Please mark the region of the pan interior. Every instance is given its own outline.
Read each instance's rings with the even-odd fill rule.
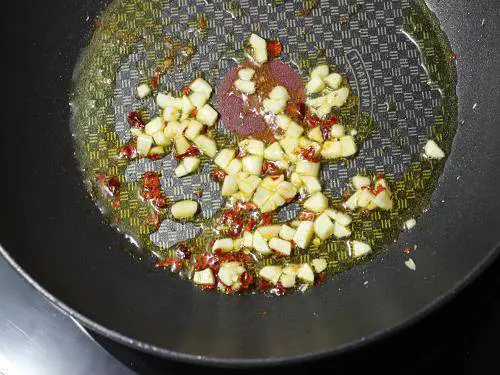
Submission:
[[[78,159],[90,192],[95,198],[109,222],[128,235],[141,248],[134,253],[146,257],[150,252],[158,256],[172,255],[171,247],[182,240],[204,241],[203,226],[222,206],[218,184],[210,178],[211,165],[206,162],[200,173],[180,180],[173,175],[176,162],[172,154],[156,162],[145,158],[131,164],[117,158],[120,149],[131,137],[127,114],[140,108],[153,115],[157,109],[153,98],[139,100],[134,93],[137,85],[149,81],[157,68],[169,60],[174,66],[160,81],[160,90],[177,92],[201,73],[214,85],[243,58],[243,42],[253,31],[268,39],[278,39],[285,47],[281,60],[294,67],[305,80],[310,68],[323,61],[335,66],[348,77],[358,100],[346,109],[346,116],[362,133],[363,141],[356,159],[324,166],[321,179],[333,203],[340,203],[351,177],[359,173],[384,173],[389,180],[394,194],[395,210],[355,215],[352,228],[358,239],[370,242],[377,251],[383,250],[401,231],[404,221],[418,215],[429,206],[430,196],[437,183],[445,161],[433,162],[422,157],[422,149],[428,139],[434,139],[446,153],[450,152],[456,125],[456,77],[452,51],[435,18],[422,1],[358,1],[354,0],[320,1],[206,1],[114,0],[96,21],[93,36],[77,68],[73,102],[74,116],[72,124]],[[145,171],[160,171],[162,188],[172,200],[192,199],[194,191],[201,188],[204,193],[200,201],[204,219],[185,225],[165,219],[156,232],[148,226],[149,208],[138,198],[139,180]],[[302,262],[320,256],[328,257],[330,272],[338,272],[354,264],[343,242],[333,241],[302,256]],[[116,208],[98,193],[95,176],[101,173],[121,179],[120,206]],[[221,122],[218,126],[220,145],[232,137]],[[292,219],[296,212],[293,207],[278,213],[281,219]]]

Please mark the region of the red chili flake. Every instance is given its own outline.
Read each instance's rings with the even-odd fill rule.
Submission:
[[[242,230],[243,226],[243,218],[239,215],[233,210],[225,210],[222,215],[222,222],[229,227],[228,231],[228,235],[234,238],[237,238],[240,234]]]
[[[203,190],[200,188],[199,188],[195,190],[194,193],[194,194],[200,198],[203,196]]]
[[[278,57],[282,52],[282,47],[281,43],[277,40],[269,40],[267,44],[267,50],[272,57]]]
[[[258,288],[260,291],[265,292],[269,291],[273,286],[267,280],[263,279],[259,279],[259,283]]]
[[[159,154],[155,153],[153,154],[149,154],[148,157],[149,159],[154,160],[158,160],[162,158],[163,156],[164,158],[164,154]]]
[[[374,191],[375,195],[377,195],[383,191],[387,189],[381,184],[379,184]]]
[[[242,263],[250,264],[254,263],[254,259],[249,255],[245,254],[241,252],[235,253],[234,258],[234,259],[241,262]]]
[[[350,191],[346,190],[344,191],[343,191],[342,195],[344,199],[349,199],[349,198],[351,195]]]
[[[219,168],[215,168],[212,173],[212,176],[214,180],[218,182],[222,182],[224,179],[226,175],[226,172]]]
[[[321,126],[320,128],[322,136],[325,141],[328,140],[330,140],[332,137],[331,131],[331,127],[325,126]]]
[[[297,194],[295,197],[287,199],[286,202],[287,204],[292,203],[296,201],[297,201],[298,197]]]
[[[182,94],[187,96],[190,95],[191,91],[191,89],[190,88],[186,86],[187,87],[182,88],[181,93],[182,91]]]
[[[321,126],[325,126],[329,127],[339,123],[339,119],[337,115],[333,114],[332,114],[329,119],[325,119],[321,122]]]
[[[119,182],[117,177],[116,176],[112,176],[109,180],[106,185],[106,187],[111,196],[116,197],[119,195],[120,187],[120,182]]]
[[[216,285],[215,284],[213,285],[200,285],[199,287],[203,290],[211,290],[215,289]]]
[[[143,176],[143,186],[148,187],[158,187],[160,186],[160,182],[159,175],[157,172],[145,172]]]
[[[376,174],[377,179],[381,179],[385,178],[385,174],[381,172]]]
[[[182,268],[182,260],[173,258],[165,258],[164,260],[160,261],[155,264],[155,267],[159,268],[160,267],[171,267],[173,271]]]
[[[413,250],[409,247],[405,247],[407,248],[403,248],[405,249],[403,250],[405,254],[410,254],[412,251]]]
[[[155,206],[158,208],[163,209],[167,207],[168,205],[168,203],[166,199],[163,195],[160,195],[155,198],[152,203]]]
[[[198,109],[194,108],[196,109],[193,109],[190,113],[191,116],[194,117],[197,115],[198,111]]]
[[[134,127],[141,129],[145,129],[145,125],[139,113],[134,111],[134,112],[129,113],[128,117],[128,121],[131,126]]]
[[[209,268],[214,271],[217,271],[220,265],[219,261],[215,255],[211,254],[202,254],[204,255],[200,255],[196,256],[195,263],[195,269],[198,271],[208,268]]]
[[[177,252],[180,259],[189,259],[192,257],[192,253],[187,245],[183,243],[180,243],[178,246]]]
[[[255,226],[256,224],[256,222],[254,218],[250,218],[250,219],[243,229],[242,232],[251,232]]]
[[[270,225],[272,221],[272,213],[266,213],[262,214],[262,225]]]
[[[247,270],[240,275],[240,281],[241,285],[239,290],[244,291],[249,289],[253,282],[253,276]]]
[[[455,61],[457,58],[457,54],[454,52],[453,51],[450,55],[450,59],[451,61]]]
[[[242,208],[246,211],[256,210],[257,208],[256,204],[255,204],[252,202],[243,202],[245,203],[241,203]]]
[[[299,156],[303,159],[313,162],[317,162],[321,160],[321,158],[317,153],[316,149],[312,146],[310,146],[306,148],[301,148],[299,151]]]
[[[131,145],[126,145],[121,148],[119,153],[118,156],[119,159],[123,159],[132,160],[136,158],[137,156],[137,151],[135,145],[129,144]]]
[[[118,199],[114,199],[112,203],[114,208],[118,208],[120,205],[120,201]]]
[[[324,282],[326,276],[324,272],[320,272],[322,273],[317,274],[315,278],[315,284],[322,284],[320,283]]]
[[[304,211],[299,214],[298,219],[301,221],[311,221],[315,219],[316,214],[312,212],[306,211]]]
[[[199,150],[195,145],[190,145],[186,151],[185,153],[176,155],[175,158],[181,160],[185,158],[186,157],[196,156],[200,155],[200,151]]]
[[[156,89],[158,87],[160,80],[161,77],[163,73],[161,70],[157,69],[154,73],[152,78],[151,79],[151,85],[153,89]]]
[[[241,158],[245,156],[246,156],[246,152],[242,149],[239,147],[237,147],[235,151],[235,158]]]
[[[322,122],[322,120],[316,115],[310,115],[310,113],[308,113],[306,118],[304,122],[304,125],[310,128],[314,128],[320,126]]]
[[[263,175],[272,175],[281,174],[281,170],[278,165],[274,162],[270,161],[266,161],[262,164],[262,168],[261,170]]]
[[[285,110],[285,113],[296,121],[302,122],[303,121],[305,116],[306,116],[306,106],[304,102],[289,102]]]
[[[286,294],[287,290],[287,288],[283,287],[281,283],[278,282],[269,292],[277,296],[282,296]]]

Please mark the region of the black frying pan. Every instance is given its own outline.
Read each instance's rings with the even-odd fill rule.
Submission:
[[[68,125],[70,114],[68,104],[73,69],[89,35],[91,21],[105,4],[94,1],[54,1],[49,3],[16,1],[4,4],[1,71],[3,85],[1,107],[3,124],[0,235],[4,255],[36,287],[58,306],[90,328],[116,340],[144,351],[174,359],[226,365],[263,364],[316,358],[349,349],[387,334],[416,320],[453,296],[492,259],[499,239],[500,213],[499,185],[500,149],[497,143],[500,136],[500,76],[499,72],[500,8],[495,1],[430,1],[457,54],[459,125],[453,145],[453,149],[432,199],[433,207],[421,216],[417,230],[407,233],[373,260],[341,274],[307,293],[272,299],[260,295],[229,298],[223,295],[203,293],[166,272],[157,271],[121,252],[129,246],[123,237],[102,223],[94,203],[86,198],[79,171],[73,156],[73,144]],[[403,265],[404,255],[400,250],[405,243],[417,243],[419,250],[412,255],[418,267],[416,272],[410,272]]]

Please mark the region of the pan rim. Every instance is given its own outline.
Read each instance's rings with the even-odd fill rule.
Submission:
[[[313,361],[335,356],[364,346],[387,337],[415,324],[446,304],[475,280],[500,254],[500,243],[497,243],[475,267],[445,293],[440,295],[408,317],[399,323],[344,344],[329,349],[291,356],[285,357],[255,358],[243,358],[217,357],[185,353],[163,348],[146,342],[129,337],[105,326],[91,319],[64,303],[47,290],[29,275],[14,259],[0,243],[0,254],[15,271],[30,285],[52,304],[67,316],[75,320],[84,327],[118,343],[150,355],[154,355],[165,359],[195,365],[222,366],[228,368],[260,368],[268,366],[289,365]]]

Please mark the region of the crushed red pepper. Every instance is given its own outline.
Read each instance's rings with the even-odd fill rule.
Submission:
[[[222,182],[227,174],[223,170],[219,168],[215,168],[212,173],[212,177],[215,181],[220,182]]]
[[[300,221],[311,221],[315,219],[316,214],[312,212],[304,211],[300,213],[298,219]]]
[[[185,153],[180,154],[176,154],[175,157],[176,159],[181,160],[187,157],[198,156],[200,155],[200,152],[198,148],[194,145],[190,145],[186,151]]]
[[[131,126],[131,127],[135,127],[140,129],[144,129],[145,128],[145,124],[141,117],[141,116],[138,112],[132,111],[134,112],[129,113],[128,117],[128,121]]]
[[[278,57],[282,52],[282,47],[281,43],[277,40],[271,40],[267,42],[267,50],[271,57]]]

